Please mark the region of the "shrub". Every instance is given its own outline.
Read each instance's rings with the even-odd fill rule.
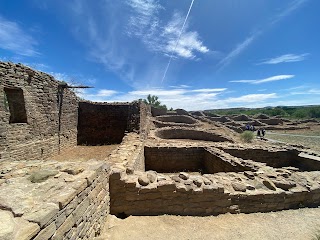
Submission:
[[[240,137],[242,141],[247,143],[252,142],[252,141],[254,138],[254,133],[250,131],[243,131],[245,132],[241,133]]]

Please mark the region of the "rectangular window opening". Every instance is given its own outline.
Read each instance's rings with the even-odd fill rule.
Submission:
[[[5,107],[9,109],[10,115],[9,123],[27,123],[27,117],[23,92],[23,90],[21,89],[4,88],[5,94]]]

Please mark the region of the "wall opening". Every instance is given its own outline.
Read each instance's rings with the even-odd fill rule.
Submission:
[[[203,148],[173,148],[175,147],[165,148],[167,147],[159,148],[145,147],[144,151],[145,159],[145,171],[152,170],[161,173],[166,173],[189,172],[195,172],[203,174],[212,174],[220,172],[239,172],[243,171],[252,170],[250,168],[234,164],[233,164],[217,154],[210,152]]]
[[[22,89],[14,88],[16,89],[8,88],[4,88],[5,96],[5,106],[9,109],[10,115],[9,123],[27,123],[27,117],[24,98],[23,91]]]

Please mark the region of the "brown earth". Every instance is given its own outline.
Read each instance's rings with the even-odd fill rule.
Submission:
[[[128,240],[144,239],[161,240],[179,240],[184,239],[195,240],[206,239],[229,240],[236,240],[240,239],[253,240],[255,239],[260,240],[280,239],[297,240],[320,239],[320,208],[309,209],[308,207],[303,209],[280,211],[279,212],[244,214],[226,214],[217,216],[201,217],[162,215],[164,216],[131,216],[123,220],[111,215],[106,223],[103,235],[97,239]]]
[[[49,158],[50,160],[63,161],[87,161],[92,159],[99,160],[103,160],[115,149],[120,145],[114,144],[116,145],[89,146],[76,146],[71,148],[63,149],[60,154],[53,156]]]

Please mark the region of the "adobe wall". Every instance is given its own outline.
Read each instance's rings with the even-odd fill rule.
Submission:
[[[120,143],[125,135],[126,132],[140,132],[142,136],[146,137],[148,130],[147,118],[151,110],[143,103],[138,102],[126,103],[105,103],[79,102],[78,129],[77,141],[79,145],[83,144],[88,145],[98,145]]]
[[[0,62],[0,161],[9,159],[12,160],[21,160],[44,159],[57,152],[59,148],[59,121],[58,86],[61,82],[56,81],[52,76],[29,68],[20,64],[16,64]],[[60,148],[76,145],[78,104],[76,95],[68,89],[64,89],[61,115]],[[26,120],[11,123],[13,104],[21,113],[21,104],[14,103],[13,99],[17,99],[18,95],[11,98],[7,97],[11,90],[16,90],[21,92],[19,102],[24,101],[24,108]]]

